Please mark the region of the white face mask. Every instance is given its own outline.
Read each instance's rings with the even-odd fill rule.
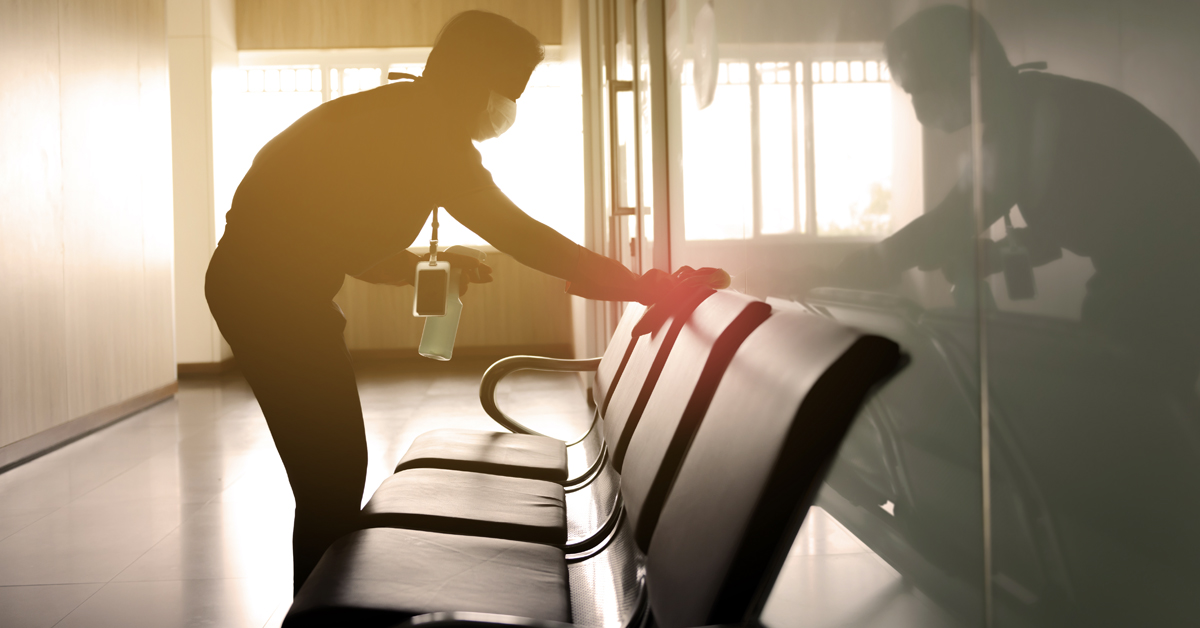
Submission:
[[[472,134],[472,140],[482,141],[500,136],[510,128],[515,121],[517,109],[516,102],[491,90],[488,101],[484,110],[480,112],[476,122],[476,126]]]

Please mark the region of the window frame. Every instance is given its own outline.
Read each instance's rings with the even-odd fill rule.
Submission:
[[[819,233],[816,197],[816,154],[813,87],[818,84],[874,84],[890,82],[882,43],[871,42],[843,43],[833,44],[725,44],[720,46],[719,63],[724,64],[747,64],[749,69],[750,119],[752,202],[752,238],[781,243],[792,241],[805,243],[826,242],[879,242],[885,236],[873,235],[823,235]],[[796,228],[790,232],[766,234],[762,232],[763,218],[763,198],[760,89],[764,64],[786,64],[790,77],[793,207]],[[820,63],[878,62],[881,78],[873,81],[814,81],[814,66]],[[804,124],[802,145],[798,117],[798,90],[803,98]],[[797,82],[797,67],[804,68]],[[803,156],[803,173],[799,166]],[[691,84],[681,82],[681,88]]]

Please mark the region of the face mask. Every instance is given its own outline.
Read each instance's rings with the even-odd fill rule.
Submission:
[[[488,103],[484,110],[480,112],[476,122],[476,126],[472,134],[472,140],[482,141],[500,136],[510,128],[515,121],[517,107],[516,102],[505,97],[492,90],[489,95]]]

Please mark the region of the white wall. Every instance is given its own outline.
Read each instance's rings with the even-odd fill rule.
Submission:
[[[235,4],[233,0],[168,0],[168,10],[175,215],[177,360],[181,363],[216,363],[231,357],[231,350],[221,336],[209,311],[204,295],[204,278],[209,260],[218,241],[232,192],[228,185],[220,185],[220,171],[214,171],[214,156],[220,157],[223,146],[218,138],[228,105],[228,76],[237,66],[235,23]]]

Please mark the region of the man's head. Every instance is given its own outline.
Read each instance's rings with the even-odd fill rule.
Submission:
[[[534,35],[505,17],[482,11],[466,11],[455,16],[444,26],[436,39],[423,73],[424,77],[455,96],[468,98],[480,107],[486,106],[489,90],[515,101],[520,97],[534,68],[544,59],[544,48]]]
[[[912,96],[913,105],[919,120],[923,125],[951,132],[969,125],[971,121],[970,79],[971,75],[972,13],[966,9],[951,5],[943,5],[919,12],[890,33],[885,44],[890,71],[902,88]],[[1015,73],[993,29],[983,18],[979,16],[982,80],[985,90],[1004,82]]]

